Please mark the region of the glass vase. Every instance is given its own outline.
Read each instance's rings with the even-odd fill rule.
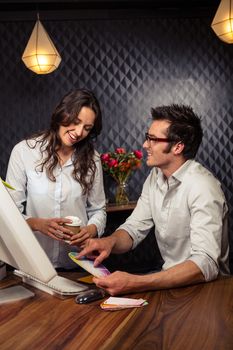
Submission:
[[[127,204],[129,203],[128,192],[127,194],[128,187],[126,182],[120,182],[118,183],[117,184],[116,192],[115,196],[115,200],[116,204],[121,205]]]

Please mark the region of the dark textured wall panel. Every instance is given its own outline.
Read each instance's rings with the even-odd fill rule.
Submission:
[[[16,142],[35,131],[46,128],[49,122],[52,110],[63,95],[75,87],[84,87],[94,90],[101,104],[104,118],[104,126],[102,134],[98,140],[97,147],[100,152],[112,150],[116,147],[124,147],[128,150],[140,148],[143,142],[143,136],[150,122],[150,108],[161,104],[180,103],[190,104],[197,113],[201,114],[204,131],[204,140],[198,155],[198,160],[210,169],[223,184],[225,193],[229,203],[231,217],[233,213],[232,181],[233,175],[233,109],[232,102],[233,80],[233,46],[221,42],[210,29],[210,20],[203,18],[151,18],[149,19],[120,19],[61,21],[42,21],[53,40],[62,57],[62,61],[58,70],[49,75],[37,75],[26,69],[21,60],[21,57],[35,22],[0,22],[0,123],[0,175],[4,178],[10,151]],[[148,172],[144,164],[142,169],[133,174],[128,185],[132,199],[136,199],[140,193],[142,184]],[[106,178],[106,190],[108,197],[112,200],[114,187],[111,179]],[[230,217],[230,233],[233,237],[233,225]]]

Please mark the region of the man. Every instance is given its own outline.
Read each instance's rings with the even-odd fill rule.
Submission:
[[[143,146],[147,153],[147,163],[152,169],[144,184],[142,192],[136,207],[128,219],[109,237],[98,239],[90,239],[85,247],[79,254],[79,258],[97,251],[99,255],[95,258],[95,267],[112,253],[124,253],[136,247],[146,236],[152,227],[155,226],[155,234],[164,263],[161,271],[145,275],[135,275],[117,271],[104,278],[94,278],[95,285],[104,289],[111,295],[148,290],[152,290],[176,287],[198,283],[215,279],[220,274],[229,274],[228,259],[227,204],[219,182],[212,174],[199,163],[193,160],[198,150],[203,135],[200,120],[190,107],[182,105],[171,105],[152,109],[152,123],[149,129]]]

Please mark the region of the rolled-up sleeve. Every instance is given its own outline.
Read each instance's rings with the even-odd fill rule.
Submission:
[[[199,178],[193,186],[188,199],[191,216],[190,226],[191,248],[191,254],[188,260],[192,261],[199,267],[203,274],[206,281],[210,281],[216,278],[219,272],[219,259],[227,233],[227,217],[228,210],[224,196],[219,183],[211,176],[208,178]]]
[[[150,230],[154,226],[154,222],[152,217],[151,206],[149,198],[149,193],[151,177],[149,176],[145,181],[141,195],[137,203],[136,207],[132,213],[128,218],[125,223],[121,225],[118,229],[123,229],[127,231],[131,237],[133,241],[132,250],[146,237]]]

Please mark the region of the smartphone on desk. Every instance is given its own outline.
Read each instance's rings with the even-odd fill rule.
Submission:
[[[86,304],[103,298],[106,296],[106,292],[102,289],[91,289],[86,291],[85,291],[78,294],[75,299],[75,302],[79,304]]]

